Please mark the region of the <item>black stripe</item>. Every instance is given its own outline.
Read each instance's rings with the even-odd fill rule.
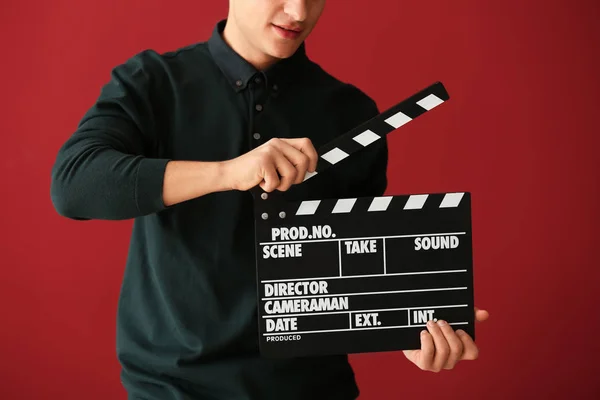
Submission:
[[[339,149],[345,152],[350,155],[351,155],[359,151],[365,147],[352,139],[349,139],[339,144]]]
[[[393,196],[393,198],[388,208],[388,212],[389,211],[393,214],[399,213],[399,212],[403,211],[404,207],[410,196],[408,195],[400,195],[398,196]]]
[[[429,194],[427,199],[423,207],[423,210],[431,210],[438,209],[445,195],[445,193],[439,194],[440,193],[435,193],[433,194]]]
[[[352,211],[361,212],[367,212],[374,198],[372,197],[366,197],[362,198],[358,198],[356,202]]]
[[[331,214],[331,212],[337,200],[333,199],[322,199],[314,215],[319,216]]]
[[[367,129],[369,129],[380,136],[384,136],[392,132],[396,129],[387,123],[385,121],[386,118],[376,118],[378,119],[371,120],[368,125]],[[373,142],[373,144],[375,143],[377,142]]]
[[[423,114],[427,112],[428,111],[416,103],[406,103],[408,104],[403,104],[403,106],[401,110],[402,113],[406,115],[412,119],[415,119]]]

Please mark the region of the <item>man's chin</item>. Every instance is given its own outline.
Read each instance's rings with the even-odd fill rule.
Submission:
[[[299,46],[293,46],[289,45],[285,46],[278,45],[280,46],[274,45],[276,46],[271,46],[269,50],[269,55],[274,58],[281,59],[285,59],[291,57],[297,50]]]

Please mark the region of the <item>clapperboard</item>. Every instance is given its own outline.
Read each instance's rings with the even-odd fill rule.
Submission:
[[[392,196],[331,199],[313,199],[291,202],[283,200],[279,192],[266,193],[258,186],[254,188],[259,331],[260,353],[266,357],[291,357],[385,351],[421,348],[419,334],[429,320],[445,319],[455,329],[461,328],[474,337],[471,219],[470,192],[416,194]],[[339,169],[363,148],[445,102],[450,96],[439,81],[320,148],[317,168],[314,173],[307,173],[305,179],[316,179],[329,168],[340,162]]]

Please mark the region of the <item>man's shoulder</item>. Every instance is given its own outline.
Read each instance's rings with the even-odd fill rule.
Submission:
[[[311,60],[307,68],[307,75],[308,79],[303,84],[307,90],[314,90],[314,92],[319,94],[319,106],[326,110],[334,111],[331,117],[336,119],[340,125],[340,129],[344,132],[374,117],[378,114],[378,107],[374,99],[370,96],[358,84],[343,80],[338,77],[324,68],[319,64]]]
[[[203,57],[209,55],[208,45],[208,41],[198,42],[189,44],[184,46],[169,50],[158,54],[162,58],[166,60],[170,60],[174,62],[185,62],[189,60],[197,60],[198,57]]]
[[[164,51],[160,51],[153,48],[148,48],[140,50],[129,57],[124,64],[138,65],[147,69],[158,69],[179,64],[184,65],[192,62],[197,63],[208,59],[208,49],[207,42],[199,42]]]
[[[146,48],[134,53],[120,63],[113,67],[113,74],[128,76],[137,80],[161,82],[189,74],[189,70],[204,70],[211,67],[208,49],[207,42],[199,42],[165,51],[160,51],[153,48]]]
[[[356,111],[367,110],[367,112],[377,112],[377,106],[375,100],[356,84],[348,81],[344,81],[314,61],[310,60],[308,64],[308,75],[310,78],[311,85],[325,91],[333,100],[347,111],[355,110]]]

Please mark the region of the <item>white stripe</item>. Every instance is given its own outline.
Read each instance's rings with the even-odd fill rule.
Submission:
[[[427,110],[430,110],[442,103],[443,103],[443,100],[442,100],[433,94],[428,95],[428,96],[417,102],[418,105]]]
[[[386,211],[391,201],[393,196],[387,196],[385,197],[375,197],[371,203],[369,207],[368,212],[377,211]]]
[[[260,283],[287,282],[318,280],[343,279],[354,279],[358,278],[379,277],[399,276],[410,275],[442,274],[453,273],[463,273],[468,271],[465,269],[458,270],[448,270],[430,271],[412,272],[398,273],[376,274],[359,275],[343,276],[330,276],[316,277],[302,278],[290,279],[268,280],[264,280]]]
[[[398,128],[403,125],[411,121],[413,119],[401,112],[398,112],[398,113],[386,119],[385,122],[394,127],[394,128]]]
[[[354,199],[340,199],[337,201],[332,213],[347,213],[351,211],[357,199],[353,198]]]
[[[405,290],[386,291],[378,292],[361,292],[338,294],[328,293],[330,294],[316,295],[302,295],[298,296],[270,297],[262,298],[263,301],[276,299],[279,300],[300,299],[307,298],[336,297],[356,296],[367,295],[380,295],[395,294],[406,293],[429,292],[442,291],[463,290],[467,290],[467,287],[450,287],[446,288],[419,289]]]
[[[353,138],[355,141],[366,147],[367,146],[375,141],[381,137],[370,130],[367,129],[367,130]]]
[[[299,207],[296,213],[296,215],[311,215],[315,213],[319,204],[320,204],[320,200],[312,200],[308,201],[303,201]]]
[[[386,275],[387,275],[387,269],[386,254],[387,256],[386,249],[386,242],[385,238],[382,239],[383,247],[383,265],[384,269],[383,274]]]
[[[425,233],[421,234],[396,235],[384,236],[359,237],[351,238],[342,238],[322,239],[300,240],[295,240],[275,242],[261,242],[260,245],[290,243],[288,244],[297,243],[305,243],[328,242],[332,241],[355,240],[380,239],[385,238],[389,239],[414,237],[435,236],[460,235],[466,234],[466,232],[449,232],[447,233],[441,233],[429,234]]]
[[[392,311],[406,311],[424,309],[432,309],[455,308],[460,308],[469,307],[469,304],[461,304],[459,305],[428,306],[424,307],[416,307],[396,308],[384,309],[358,310],[350,311],[346,310],[342,311],[318,312],[318,311],[298,313],[293,314],[281,313],[273,313],[265,315],[261,318],[291,317],[309,315],[326,315],[348,313],[348,314],[357,313],[377,312]],[[277,297],[273,297],[272,301],[273,300],[277,300]]]
[[[328,330],[301,331],[294,331],[294,334],[299,334],[322,333],[339,332],[355,330],[366,330],[387,329],[410,328],[422,327],[426,327],[426,324],[420,324],[418,325],[392,326],[385,326],[353,328],[334,329]],[[449,325],[468,325],[468,322],[457,322],[455,323],[449,323]],[[281,335],[281,332],[277,332],[275,333],[264,333],[263,336]]]
[[[305,174],[304,180],[302,181],[305,181],[316,175],[317,175],[317,171],[313,172],[312,173],[307,171]]]
[[[341,241],[339,241],[338,244],[339,269],[339,277],[342,277],[342,256],[341,245]]]
[[[457,207],[459,204],[464,195],[464,193],[447,193],[444,197],[440,205],[440,208],[446,208]]]
[[[408,200],[404,207],[404,210],[418,209],[422,208],[428,196],[427,194],[422,194],[424,195],[411,195]]]
[[[332,164],[335,164],[340,161],[349,156],[348,155],[348,154],[336,147],[321,156],[321,157],[327,161]]]

